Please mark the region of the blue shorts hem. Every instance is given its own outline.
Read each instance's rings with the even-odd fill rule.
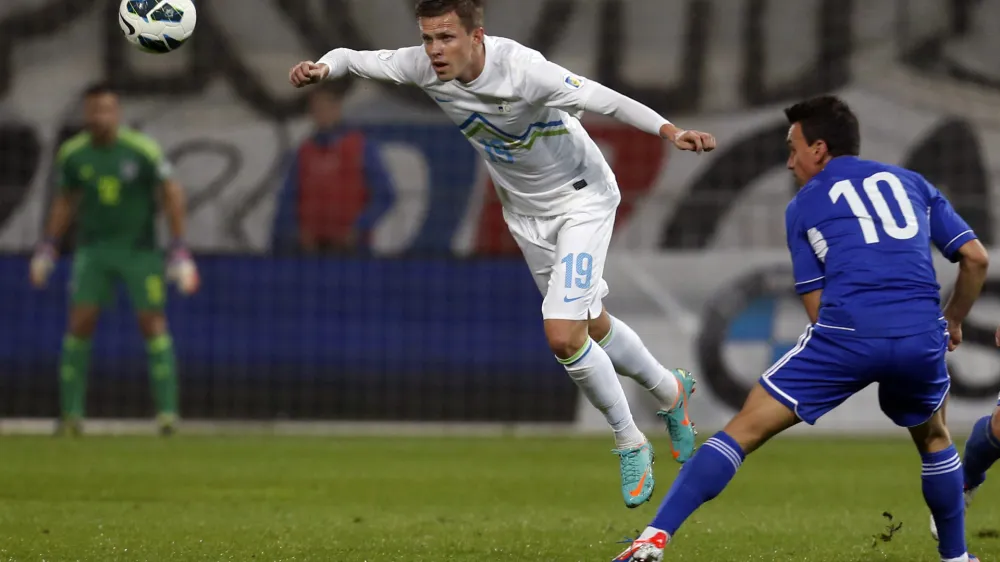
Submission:
[[[949,380],[936,405],[930,413],[925,416],[917,423],[910,423],[916,420],[906,419],[908,417],[915,417],[911,414],[906,414],[898,416],[892,416],[883,409],[883,411],[890,419],[897,426],[909,429],[922,425],[931,419],[944,405],[950,393],[950,388],[951,384]]]
[[[799,415],[798,409],[798,405],[789,399],[780,392],[776,385],[763,377],[759,378],[759,384],[776,400],[787,408],[800,420],[810,425],[815,425],[816,419],[808,420]]]

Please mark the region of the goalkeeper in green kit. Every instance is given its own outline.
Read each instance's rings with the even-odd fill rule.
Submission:
[[[174,431],[177,418],[178,389],[175,355],[164,312],[166,296],[164,277],[176,284],[183,295],[196,292],[200,280],[190,255],[183,245],[185,200],[181,186],[171,178],[171,168],[157,143],[147,136],[120,126],[119,98],[109,87],[101,85],[89,88],[83,96],[85,131],[63,143],[57,155],[58,190],[49,215],[44,241],[38,245],[31,262],[30,277],[34,286],[44,288],[57,256],[57,243],[74,219],[78,218],[77,246],[71,274],[71,304],[68,331],[63,342],[59,374],[61,417],[57,432],[78,435],[82,430],[91,343],[101,310],[114,297],[117,284],[123,284],[138,315],[138,324],[147,345],[150,378],[161,434],[168,435]],[[162,205],[172,239],[166,268],[163,252],[156,245],[156,214]]]

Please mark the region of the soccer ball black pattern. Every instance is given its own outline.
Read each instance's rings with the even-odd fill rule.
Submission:
[[[142,50],[149,53],[166,53],[179,49],[193,33],[196,23],[196,10],[193,0],[122,0],[119,12],[119,25],[128,40]]]
[[[177,24],[181,23],[184,13],[183,11],[174,7],[169,3],[162,4],[147,16],[152,21],[167,22]]]
[[[162,40],[143,36],[139,36],[138,40],[141,47],[149,51],[159,53],[166,53],[176,49],[183,45],[183,41],[178,41],[169,36],[164,36]]]
[[[127,11],[132,14],[134,14],[142,18],[146,18],[147,14],[154,8],[157,3],[155,0],[129,0],[127,3]]]

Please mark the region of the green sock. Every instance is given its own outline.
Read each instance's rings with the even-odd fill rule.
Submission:
[[[158,416],[171,418],[177,416],[178,384],[176,370],[176,361],[172,341],[169,335],[160,335],[148,341],[148,351],[150,375],[154,401]]]
[[[85,409],[87,376],[89,367],[91,345],[89,340],[80,339],[68,334],[64,339],[60,365],[60,376],[59,380],[61,412],[63,418],[73,418],[80,419],[84,417]]]

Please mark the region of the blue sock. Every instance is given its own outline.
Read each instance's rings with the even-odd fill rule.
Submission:
[[[924,497],[937,526],[939,538],[939,551],[943,560],[949,560],[962,557],[966,552],[964,519],[963,474],[961,461],[956,449],[953,445],[941,452],[922,454],[922,489]]]
[[[1000,442],[993,434],[991,423],[992,414],[980,419],[975,423],[971,434],[965,446],[963,461],[965,484],[966,488],[974,488],[985,482],[987,470],[1000,458]]]
[[[692,458],[684,464],[650,526],[663,530],[672,535],[677,531],[686,519],[703,504],[716,497],[729,483],[744,460],[745,455],[741,448],[730,436],[723,432],[719,432],[703,444]]]

